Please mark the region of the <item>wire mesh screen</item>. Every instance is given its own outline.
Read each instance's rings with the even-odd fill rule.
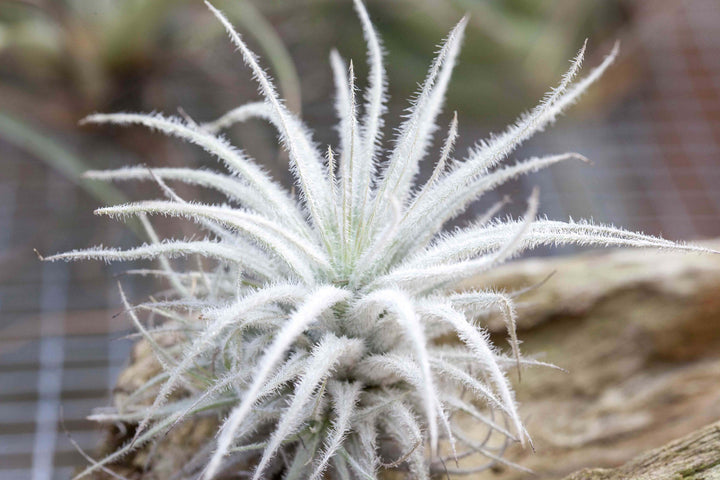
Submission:
[[[604,116],[579,121],[571,116],[561,120],[556,127],[532,140],[516,157],[552,152],[573,151],[581,152],[593,161],[592,167],[568,164],[524,178],[522,191],[529,191],[529,186],[539,185],[541,189],[541,209],[552,218],[589,218],[675,239],[696,239],[719,235],[720,181],[720,39],[717,27],[720,23],[720,8],[714,1],[701,1],[674,5],[665,9],[642,3],[633,30],[622,39],[623,56],[617,67],[621,72],[629,66],[641,70],[617,103],[606,109]]]
[[[128,357],[132,342],[120,339],[130,329],[126,319],[113,316],[120,311],[115,278],[123,268],[89,264],[51,264],[39,262],[31,249],[54,252],[100,243],[117,245],[134,241],[124,226],[99,220],[90,214],[97,202],[32,157],[0,140],[2,171],[0,175],[0,429],[0,479],[67,479],[74,468],[85,462],[65,433],[65,429],[79,446],[91,453],[101,437],[95,426],[85,419],[93,407],[108,405],[115,379]],[[594,160],[594,167],[569,164],[524,179],[498,191],[497,196],[509,193],[518,199],[534,185],[540,186],[542,211],[554,219],[587,217],[674,239],[691,239],[720,235],[720,100],[720,6],[716,0],[695,0],[683,3],[636,2],[633,24],[624,35],[623,57],[618,68],[629,65],[638,72],[619,100],[599,115],[570,116],[517,152],[517,158],[543,153],[577,151]],[[123,282],[131,300],[149,291],[146,281]],[[475,138],[478,132],[469,128],[464,138]]]
[[[73,184],[39,168],[22,155],[3,149],[4,178],[1,187],[3,272],[0,290],[0,311],[2,316],[0,344],[0,479],[36,479],[69,478],[73,467],[79,464],[80,458],[64,431],[71,432],[76,442],[91,451],[98,439],[98,432],[85,418],[93,407],[106,404],[119,370],[127,359],[130,343],[115,340],[126,323],[113,321],[107,305],[117,305],[116,290],[106,271],[61,263],[51,264],[38,262],[30,246],[49,251],[66,249],[85,231],[94,228],[92,215],[79,213],[81,205],[92,205],[92,200],[79,193]],[[114,229],[115,238],[122,237],[121,229]],[[55,235],[60,230],[71,231],[70,235]]]

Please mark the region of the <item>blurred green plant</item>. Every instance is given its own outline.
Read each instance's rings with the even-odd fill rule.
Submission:
[[[130,70],[152,61],[154,55],[162,55],[166,43],[181,43],[187,33],[178,28],[169,32],[168,23],[179,15],[178,11],[189,9],[193,3],[186,0],[125,0],[121,2],[108,0],[6,0],[0,12],[0,53],[15,54],[14,65],[20,67],[16,74],[34,77],[42,82],[50,77],[66,77],[71,79],[77,93],[95,107],[107,94],[106,90],[113,84],[110,77],[120,72]],[[300,102],[299,81],[291,58],[273,27],[253,4],[246,0],[226,0],[218,2],[253,38],[268,58],[280,88],[288,100],[288,107],[299,112]],[[212,28],[210,40],[223,33],[221,29]]]
[[[50,167],[77,185],[93,197],[104,204],[113,204],[124,203],[128,201],[126,195],[113,186],[92,181],[83,181],[82,176],[89,168],[90,164],[74,152],[37,129],[10,115],[0,112],[0,137],[17,148],[27,152],[45,163]],[[128,225],[137,236],[144,239],[144,234],[140,224],[135,218]]]
[[[430,39],[442,36],[459,16],[469,13],[470,21],[459,68],[453,82],[453,91],[448,100],[449,108],[461,107],[466,114],[482,121],[489,117],[502,118],[503,112],[527,108],[557,74],[565,69],[566,62],[587,37],[592,37],[594,46],[604,42],[609,46],[620,36],[619,32],[629,19],[629,9],[626,0],[506,0],[500,1],[478,0],[370,0],[368,4],[383,40],[388,60],[396,68],[390,74],[391,98],[402,98],[402,92],[413,89],[425,72],[425,59],[434,47]],[[348,34],[356,29],[352,17],[345,9],[346,1],[320,0],[262,2],[254,0],[265,15],[280,26],[285,18],[312,24],[312,36],[299,34],[293,41],[304,45],[314,42],[313,49],[320,49],[325,42],[332,42],[345,56],[354,57],[362,55],[365,47],[356,35]],[[361,77],[368,72],[359,64],[358,73]]]
[[[44,162],[65,177],[75,182],[95,198],[107,204],[113,204],[126,201],[126,196],[113,186],[109,185],[102,185],[92,182],[80,182],[81,175],[89,169],[89,164],[73,152],[37,129],[12,116],[0,112],[0,136],[9,143],[22,150],[26,151]]]
[[[402,66],[406,73],[400,78],[393,78],[391,82],[400,91],[411,89],[424,72],[423,59],[429,52],[418,52],[417,45],[430,45],[426,39],[442,35],[459,15],[470,14],[470,26],[452,91],[448,99],[449,106],[462,106],[464,113],[481,120],[490,116],[497,118],[505,112],[523,109],[537,97],[559,72],[565,69],[567,61],[585,38],[592,37],[594,44],[615,41],[626,19],[621,1],[564,0],[556,1],[514,0],[497,1],[475,0],[447,0],[443,2],[428,0],[401,0],[394,2],[375,0],[371,3],[375,12],[385,10],[384,18],[389,23],[381,23],[379,27],[389,51],[392,63]],[[418,12],[406,16],[403,12]]]
[[[116,95],[111,89],[134,71],[143,70],[145,65],[157,63],[167,48],[183,48],[188,41],[205,45],[224,35],[224,30],[215,25],[198,33],[182,31],[176,18],[182,13],[191,12],[192,2],[180,0],[2,0],[0,11],[0,92],[4,100],[0,105],[0,138],[34,156],[102,202],[112,204],[127,200],[115,187],[80,180],[80,174],[94,165],[82,159],[69,148],[52,139],[54,132],[75,129],[75,118],[112,103]],[[217,1],[244,29],[271,61],[273,72],[291,110],[300,113],[301,98],[298,79],[295,67],[282,41],[271,25],[253,4],[245,0]],[[50,90],[57,106],[44,101],[40,108],[33,109],[30,117],[12,113],[26,110],[24,105],[38,93],[47,94]],[[133,222],[132,229],[143,237],[139,223]],[[31,95],[23,102],[13,102],[23,94]],[[62,112],[59,128],[55,116],[58,112]]]
[[[495,114],[495,105],[504,104],[504,111],[512,111],[513,102],[524,108],[563,67],[565,60],[588,35],[596,41],[615,36],[625,19],[622,0],[566,0],[556,1],[508,0],[500,2],[477,0],[446,0],[442,2],[427,0],[370,1],[390,54],[389,61],[401,67],[402,77],[392,79],[398,90],[405,91],[423,76],[426,53],[422,48],[431,46],[427,39],[441,35],[459,15],[469,13],[472,24],[455,90],[455,99],[473,98],[469,105],[474,115]],[[179,17],[201,11],[195,3],[182,0],[5,0],[0,16],[0,52],[16,52],[17,75],[70,77],[75,89],[95,107],[111,87],[113,74],[146,65],[172,48],[190,41],[215,41],[222,31],[210,25],[200,33],[189,31]],[[344,8],[346,2],[323,0],[289,1],[225,0],[217,3],[258,45],[269,63],[291,110],[300,110],[300,90],[296,69],[273,24],[302,15],[314,18],[316,27],[309,33],[332,32],[340,49],[352,56],[361,54],[364,46],[352,36],[343,33],[354,24]]]

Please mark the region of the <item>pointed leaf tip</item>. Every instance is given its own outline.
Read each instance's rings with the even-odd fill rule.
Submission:
[[[594,162],[589,158],[584,155],[581,154],[576,152],[572,152],[570,155],[574,158],[575,158],[589,165],[594,165]]]

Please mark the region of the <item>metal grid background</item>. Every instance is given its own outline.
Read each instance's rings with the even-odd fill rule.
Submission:
[[[100,435],[84,418],[93,407],[109,404],[112,386],[129,353],[130,342],[117,340],[128,326],[124,319],[112,319],[118,304],[115,281],[109,276],[116,268],[94,265],[47,264],[36,261],[31,247],[51,252],[74,248],[98,237],[98,219],[89,214],[95,201],[27,156],[0,141],[1,164],[0,189],[0,479],[64,479],[83,461],[64,434],[63,424],[82,448],[92,451]],[[588,217],[675,239],[690,239],[720,235],[720,100],[720,6],[716,0],[694,0],[660,8],[661,2],[635,2],[640,13],[623,51],[645,71],[621,104],[613,106],[606,118],[577,120],[569,117],[522,149],[517,156],[577,150],[595,160],[595,167],[568,165],[527,178],[505,189],[514,194],[539,184],[543,212],[553,218]],[[104,222],[99,238],[114,239],[114,244],[132,241],[123,227]],[[128,293],[148,291],[138,283],[127,282]]]

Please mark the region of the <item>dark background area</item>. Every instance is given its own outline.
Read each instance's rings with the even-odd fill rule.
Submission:
[[[127,359],[132,342],[122,339],[130,323],[120,313],[116,282],[121,280],[131,301],[142,301],[154,288],[150,280],[120,275],[131,266],[95,263],[49,264],[40,262],[32,249],[45,254],[99,244],[128,247],[139,239],[126,225],[91,215],[94,208],[113,201],[161,196],[154,185],[127,184],[118,189],[77,179],[80,170],[138,164],[153,166],[214,166],[214,162],[198,149],[141,129],[81,127],[77,122],[90,112],[123,110],[176,112],[178,106],[198,121],[206,121],[257,97],[255,84],[215,20],[198,0],[0,0],[0,480],[68,478],[73,467],[83,462],[63,430],[90,453],[100,436],[94,425],[83,419],[94,407],[108,405],[115,378]],[[529,142],[511,160],[547,153],[580,152],[595,161],[593,166],[565,164],[510,184],[478,203],[475,213],[508,193],[515,199],[507,213],[518,214],[532,186],[541,187],[541,211],[552,218],[589,218],[682,241],[720,236],[720,17],[717,0],[591,1],[368,0],[368,9],[385,43],[391,97],[386,140],[425,72],[438,43],[466,11],[472,18],[440,126],[444,127],[457,109],[461,128],[458,153],[531,107],[559,78],[586,37],[590,37],[586,67],[596,65],[619,38],[622,55],[603,80],[551,129]],[[327,60],[331,46],[354,60],[362,88],[366,71],[363,37],[350,0],[254,1],[217,1],[264,60],[292,109],[300,110],[321,144],[335,143],[332,80]],[[270,128],[252,121],[229,132],[229,136],[289,185],[290,179]],[[185,197],[203,197],[206,193],[178,187]],[[183,224],[174,234],[191,233]],[[431,168],[433,154],[424,163]]]

